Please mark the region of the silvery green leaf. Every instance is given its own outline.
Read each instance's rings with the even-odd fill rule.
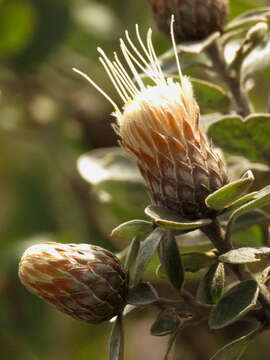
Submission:
[[[219,329],[229,325],[235,322],[241,318],[245,315],[256,306],[258,296],[259,292],[259,288],[257,282],[253,280],[247,280],[239,283],[226,292],[217,304],[213,309],[210,314],[209,321],[209,325],[211,329]]]
[[[251,247],[240,247],[242,248],[234,249],[220,256],[219,257],[219,261],[226,263],[233,264],[245,264],[259,262],[264,258],[270,256],[270,248],[266,247],[253,248]]]
[[[161,240],[164,236],[164,231],[160,228],[156,228],[145,240],[140,243],[140,248],[137,256],[135,269],[134,276],[134,285],[136,286],[140,281],[141,277],[143,273],[150,261]]]
[[[165,227],[169,229],[181,230],[185,231],[186,230],[190,230],[202,227],[211,223],[213,221],[210,219],[190,220],[182,218],[176,213],[166,208],[160,206],[154,205],[149,205],[145,210],[145,212],[157,225]]]
[[[225,271],[223,263],[216,263],[211,266],[208,271],[205,275],[200,282],[196,296],[197,300],[203,303],[210,304],[215,304],[219,300],[222,295],[224,289],[225,281]]]
[[[157,300],[158,296],[156,291],[153,286],[149,283],[139,283],[137,286],[130,289],[127,301],[129,304],[136,305],[146,305],[151,304]]]
[[[155,336],[162,336],[170,334],[176,331],[180,323],[180,320],[175,309],[173,308],[167,308],[161,312],[151,327],[151,334]]]
[[[241,179],[235,181],[228,184],[224,186],[212,193],[207,197],[205,201],[207,206],[216,210],[222,210],[227,207],[236,200],[243,194],[248,191],[254,180],[253,172],[249,170],[245,173]]]
[[[153,227],[152,223],[147,221],[141,220],[132,220],[121,224],[112,230],[111,235],[112,236],[120,240],[132,240],[135,236],[141,240],[145,238],[153,229]]]
[[[110,341],[109,356],[109,360],[122,360],[124,359],[123,348],[124,347],[123,330],[122,318],[121,315],[119,315],[113,325]]]
[[[167,232],[162,241],[159,245],[159,255],[161,263],[165,271],[167,276],[171,283],[176,289],[180,289],[182,287],[184,280],[184,270],[179,250],[176,243],[175,238],[171,232]]]

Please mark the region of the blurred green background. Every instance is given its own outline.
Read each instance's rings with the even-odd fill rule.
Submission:
[[[71,70],[74,66],[86,72],[113,97],[115,92],[99,62],[96,49],[98,45],[109,53],[118,48],[118,41],[126,28],[132,33],[135,23],[139,23],[142,33],[151,25],[154,29],[154,38],[159,54],[169,48],[169,42],[157,32],[146,0],[0,0],[0,197],[1,201],[0,214],[0,360],[49,360],[102,360],[107,358],[107,346],[110,324],[91,326],[66,317],[30,294],[22,287],[17,276],[18,260],[24,249],[32,243],[46,241],[94,243],[119,252],[126,244],[119,244],[109,237],[110,230],[119,223],[134,218],[142,218],[147,199],[139,178],[131,176],[128,169],[131,165],[116,153],[117,163],[116,168],[110,150],[105,150],[109,157],[104,161],[97,161],[94,167],[90,156],[80,158],[79,167],[83,176],[79,174],[77,163],[79,157],[91,150],[118,145],[112,128],[111,106],[90,85]],[[152,360],[161,360],[167,338],[150,336],[149,329],[155,313],[145,311],[128,317],[126,321],[127,360],[143,359]],[[205,325],[185,332],[179,341],[176,359],[208,359],[217,349],[234,335],[224,331],[209,333]],[[270,336],[266,334],[250,349],[244,359],[269,359]],[[268,5],[266,0],[232,0],[231,5],[231,16],[261,5]],[[262,93],[269,90],[269,69],[267,79],[265,74],[258,75]],[[260,111],[265,104],[261,100],[261,93],[255,89],[253,97]],[[98,177],[100,166],[109,168],[101,181]],[[113,167],[113,181],[106,183],[106,177]],[[118,172],[126,175],[123,182],[116,178]],[[91,188],[89,181],[96,183]],[[170,289],[160,288],[164,292]]]

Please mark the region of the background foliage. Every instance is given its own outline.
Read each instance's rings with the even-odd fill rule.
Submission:
[[[119,252],[126,244],[109,237],[110,230],[121,222],[136,218],[144,218],[143,210],[147,203],[142,183],[129,172],[130,163],[118,156],[95,162],[96,167],[88,169],[89,157],[80,158],[79,167],[83,176],[78,173],[77,158],[90,150],[117,145],[117,140],[110,126],[113,119],[110,115],[111,108],[88,84],[71,71],[73,65],[89,74],[110,94],[116,94],[97,60],[96,46],[100,46],[109,52],[118,47],[118,41],[126,28],[132,33],[135,23],[139,24],[143,32],[150,25],[155,29],[146,0],[111,0],[0,0],[0,153],[0,192],[2,206],[0,210],[0,248],[1,252],[0,273],[0,359],[49,360],[63,359],[68,360],[107,359],[107,339],[110,329],[110,324],[91,326],[68,318],[28,293],[20,284],[17,275],[18,260],[23,250],[32,243],[46,241],[95,243]],[[130,315],[125,321],[127,329],[127,359],[162,359],[166,338],[150,336],[149,332],[154,313],[148,311]],[[216,336],[210,336],[206,326],[187,329],[179,340],[177,359],[208,359],[220,346],[235,338],[234,334],[246,330],[240,323],[225,330],[216,331]],[[256,75],[256,85],[252,91],[252,99],[258,112],[266,110],[268,100],[270,68]],[[256,345],[251,345],[243,359],[268,359],[269,349],[269,333],[256,340]],[[250,9],[270,3],[262,0],[232,0],[231,5],[231,17]],[[269,168],[256,165],[256,188],[270,183]],[[243,157],[241,161],[229,158],[235,178],[250,166]],[[154,42],[159,53],[164,52],[171,44],[154,30]],[[160,294],[173,290],[158,283],[153,271],[156,264],[152,264],[147,276],[153,277]],[[260,244],[261,228],[255,226],[249,229],[249,234]],[[237,233],[237,241],[246,245],[247,233]],[[190,289],[197,287],[196,276],[190,276]],[[97,171],[101,166],[106,168],[106,175]],[[124,176],[124,181],[117,177],[120,171]],[[244,148],[247,154],[253,150]],[[190,60],[186,55],[184,63]],[[211,105],[205,112],[211,112]],[[92,173],[99,174],[93,179]],[[93,184],[90,190],[89,179]]]

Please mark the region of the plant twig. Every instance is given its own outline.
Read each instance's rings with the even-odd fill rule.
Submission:
[[[208,55],[212,62],[214,69],[219,75],[227,85],[231,93],[234,104],[236,108],[236,112],[240,115],[244,117],[248,116],[252,112],[252,108],[249,100],[246,94],[242,83],[240,74],[235,74],[228,71],[227,65],[224,56],[223,52],[216,40],[206,51]]]

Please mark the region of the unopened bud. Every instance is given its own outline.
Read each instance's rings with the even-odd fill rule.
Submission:
[[[222,31],[223,27],[227,20],[228,10],[228,0],[149,0],[151,5],[158,28],[168,36],[170,33],[170,25],[171,15],[174,14],[176,20],[175,29],[175,37],[177,43],[202,40],[211,34],[217,31]]]
[[[116,257],[110,252],[100,247],[87,244],[61,244],[52,242],[48,242],[32,246],[26,250],[21,259],[19,266],[19,276],[21,281],[30,292],[36,295],[54,306],[59,310],[71,316],[76,319],[89,323],[98,323],[108,320],[117,315],[121,312],[125,304],[128,286],[128,278],[127,274]]]

